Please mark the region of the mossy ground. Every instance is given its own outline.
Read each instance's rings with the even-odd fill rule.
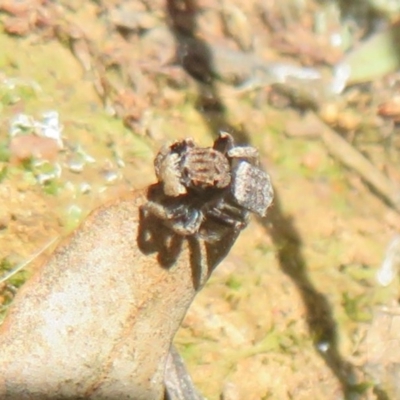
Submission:
[[[224,118],[234,126],[244,128],[253,145],[259,149],[263,163],[271,176],[278,197],[265,221],[253,219],[228,256],[217,269],[192,306],[175,340],[201,392],[210,399],[216,399],[227,385],[233,385],[240,399],[342,399],[343,376],[330,365],[334,356],[337,368],[350,368],[360,382],[369,382],[362,369],[366,355],[358,351],[375,306],[389,301],[396,289],[383,290],[377,287],[374,274],[381,263],[385,248],[398,226],[399,216],[372,193],[353,172],[346,170],[330,157],[321,142],[287,138],[283,133],[287,118],[301,120],[301,115],[290,110],[276,110],[265,104],[253,108],[251,99],[243,96],[230,100]],[[207,116],[198,111],[194,87],[171,108],[149,105],[153,120],[157,122],[157,136],[149,137],[125,127],[122,121],[109,113],[95,91],[93,84],[67,46],[57,40],[42,40],[36,37],[19,38],[2,32],[0,38],[0,264],[4,272],[27,258],[55,237],[62,237],[98,204],[124,190],[145,186],[154,181],[152,162],[153,154],[165,141],[190,136],[207,146],[216,132],[210,131]],[[47,110],[57,110],[63,127],[64,148],[55,160],[62,168],[61,176],[41,186],[28,164],[11,162],[8,145],[10,121],[20,112],[38,118]],[[79,173],[71,172],[66,164],[70,156],[76,155],[77,146],[94,159]],[[27,269],[17,275],[9,282],[18,288],[46,254],[36,257]],[[77,20],[92,24],[94,33],[99,23],[91,6],[79,11]],[[2,294],[5,307],[11,298],[5,287]],[[82,194],[83,183],[90,184],[90,190]],[[163,97],[164,83],[158,87],[158,95]],[[116,174],[115,180],[106,179],[110,171]]]

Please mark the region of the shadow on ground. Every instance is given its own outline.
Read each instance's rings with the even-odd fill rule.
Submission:
[[[308,328],[316,349],[325,362],[340,382],[343,392],[348,397],[357,385],[354,367],[343,359],[338,349],[337,325],[333,315],[332,309],[326,297],[315,288],[309,278],[307,271],[307,264],[302,252],[302,240],[291,218],[283,213],[279,194],[275,188],[274,206],[270,209],[267,219],[257,219],[267,234],[271,235],[282,271],[291,278],[300,294],[306,307]],[[177,61],[198,83],[198,96],[197,103],[199,111],[207,124],[211,135],[215,137],[220,130],[224,130],[232,134],[236,142],[251,144],[251,138],[245,130],[239,131],[231,126],[226,117],[224,104],[216,88],[213,67],[212,54],[207,44],[195,37],[197,5],[195,0],[167,0],[167,9],[170,27],[175,36]],[[386,399],[385,394],[381,393],[380,399]]]

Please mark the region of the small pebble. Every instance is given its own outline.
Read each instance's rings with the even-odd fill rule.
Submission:
[[[115,182],[118,178],[118,172],[111,170],[107,170],[109,171],[103,171],[103,173],[102,174],[107,183],[111,183]]]
[[[79,186],[79,189],[82,194],[86,194],[90,192],[91,190],[92,189],[90,184],[86,182],[82,182]]]
[[[80,157],[75,157],[70,159],[66,162],[68,169],[72,172],[76,173],[80,173],[83,171],[85,164],[84,160]]]

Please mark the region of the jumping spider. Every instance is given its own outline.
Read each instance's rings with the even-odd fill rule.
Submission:
[[[155,158],[155,169],[158,180],[163,188],[163,195],[155,200],[151,200],[144,206],[144,210],[160,219],[177,234],[185,236],[198,234],[204,222],[208,220],[239,230],[243,229],[247,225],[249,213],[253,212],[263,217],[272,201],[273,195],[272,187],[268,175],[258,167],[258,153],[256,149],[250,146],[235,146],[232,136],[223,131],[215,141],[212,148],[204,148],[196,146],[192,139],[185,139],[163,148]]]

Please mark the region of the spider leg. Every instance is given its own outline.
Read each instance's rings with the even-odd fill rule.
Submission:
[[[234,141],[232,136],[228,133],[224,131],[220,131],[219,136],[215,141],[213,147],[213,149],[225,154],[231,149],[234,147]]]
[[[149,213],[162,220],[172,220],[177,218],[181,218],[185,217],[186,213],[187,213],[184,205],[180,204],[166,206],[154,201],[149,200],[145,205],[141,206],[144,211]]]
[[[256,166],[246,161],[240,161],[237,166],[234,173],[230,189],[235,203],[245,209],[255,213],[262,217],[264,217],[269,206],[271,205],[273,197],[273,189],[268,174]]]
[[[194,208],[188,208],[187,205],[179,204],[166,206],[154,201],[148,201],[143,207],[143,211],[150,213],[159,219],[163,221],[163,223],[179,235],[186,236],[192,235],[198,232],[203,219],[203,214],[198,210]]]
[[[236,158],[253,159],[257,159],[259,156],[258,150],[251,146],[237,146],[232,148],[227,151],[227,156],[231,158]]]
[[[203,215],[200,211],[195,209],[191,209],[188,214],[186,218],[182,219],[178,219],[166,221],[167,225],[178,234],[184,236],[188,236],[196,234],[199,230],[203,219]]]
[[[233,159],[247,159],[257,161],[259,154],[257,150],[253,147],[248,145],[246,146],[235,146],[233,137],[228,133],[221,130],[219,136],[215,141],[213,147],[214,150],[217,150],[224,154],[226,154],[228,158]]]
[[[206,216],[218,221],[228,226],[232,226],[236,229],[242,229],[246,227],[248,223],[249,213],[246,209],[230,204],[223,199],[215,206],[209,209],[205,212]]]

